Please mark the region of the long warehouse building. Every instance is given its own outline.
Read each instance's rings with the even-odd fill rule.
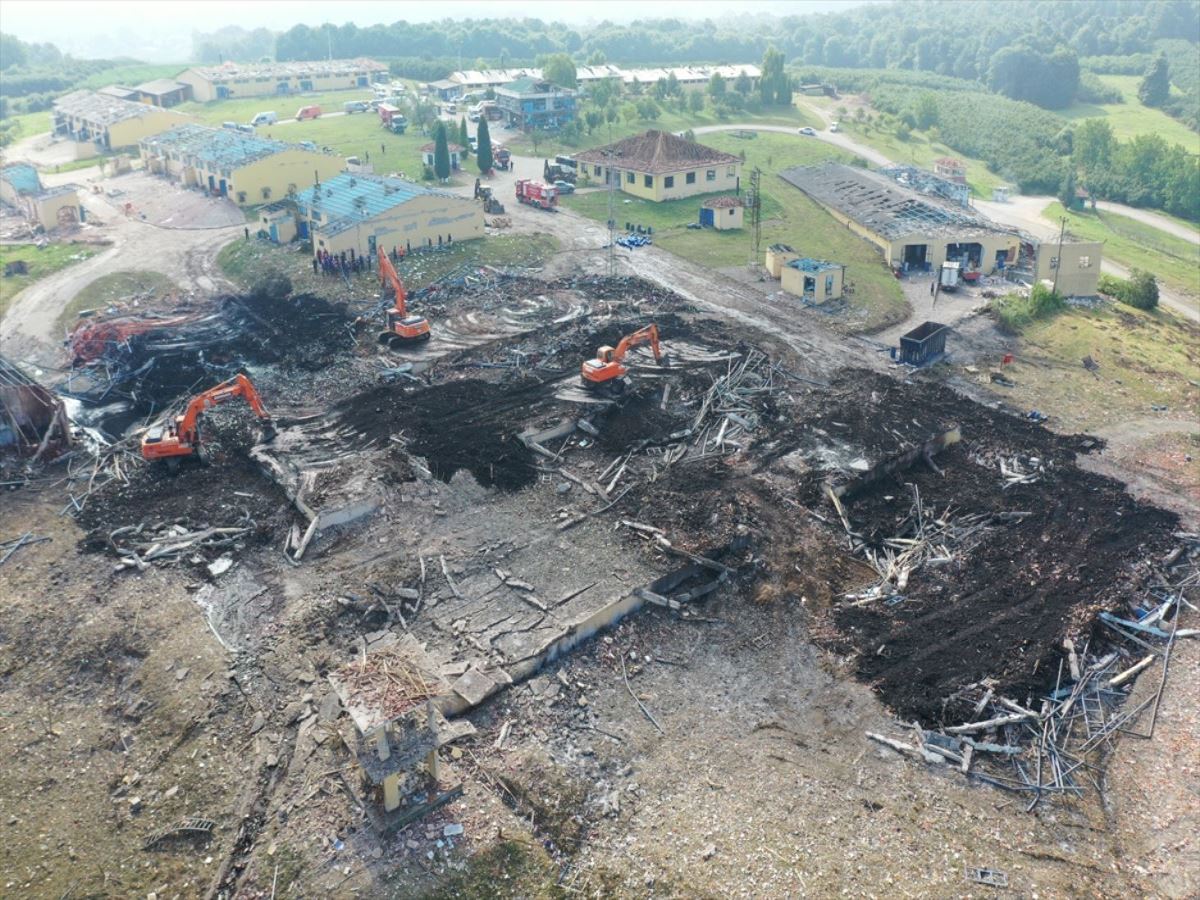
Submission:
[[[809,196],[849,229],[880,248],[889,266],[902,271],[939,270],[944,261],[959,261],[965,269],[991,274],[1016,262],[1021,244],[1021,237],[973,211],[903,187],[887,177],[855,167],[828,163],[816,166],[795,167],[781,172],[780,177]]]
[[[140,143],[140,153],[148,171],[216,195],[228,197],[240,205],[251,205],[284,198],[318,181],[333,177],[345,167],[344,159],[335,155],[228,129],[196,125],[186,125],[146,139]]]

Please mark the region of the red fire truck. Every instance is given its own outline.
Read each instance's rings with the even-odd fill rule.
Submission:
[[[555,188],[551,185],[527,179],[517,179],[516,184],[516,198],[520,203],[533,206],[541,209],[552,210],[557,206],[557,193]]]

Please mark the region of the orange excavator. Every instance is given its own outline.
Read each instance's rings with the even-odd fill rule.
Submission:
[[[613,393],[622,393],[628,385],[628,369],[623,363],[626,353],[635,346],[649,342],[656,361],[659,365],[665,365],[665,356],[661,353],[658,330],[656,324],[651,324],[624,337],[615,348],[608,346],[602,346],[598,349],[596,358],[583,362],[581,369],[581,379],[584,387],[593,390],[601,390]]]
[[[142,457],[148,461],[165,460],[173,465],[178,465],[180,459],[190,457],[197,453],[200,447],[200,416],[206,409],[235,398],[244,398],[257,416],[264,421],[268,439],[273,436],[271,419],[251,381],[243,373],[238,375],[192,398],[182,415],[174,417],[166,423],[152,427],[144,435],[141,444]]]
[[[429,340],[431,335],[428,320],[422,316],[408,315],[406,304],[406,293],[402,282],[383,247],[378,248],[379,271],[385,283],[390,283],[395,295],[395,303],[393,308],[387,312],[387,329],[378,335],[379,342],[393,347],[413,344]]]

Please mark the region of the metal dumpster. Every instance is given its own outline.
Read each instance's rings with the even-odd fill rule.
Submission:
[[[947,326],[933,321],[926,321],[900,338],[900,362],[916,366],[926,365],[945,354],[945,345]]]

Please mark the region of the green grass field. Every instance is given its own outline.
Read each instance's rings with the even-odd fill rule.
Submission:
[[[178,290],[178,286],[166,276],[154,271],[142,270],[131,270],[111,273],[100,277],[83,288],[64,308],[57,321],[60,328],[70,329],[81,311],[96,308],[102,308],[112,303],[125,300],[136,295],[164,296]]]
[[[264,111],[275,111],[280,121],[294,117],[301,107],[313,105],[320,106],[324,113],[341,112],[345,102],[356,100],[370,100],[374,96],[370,89],[349,90],[285,96],[267,96],[213,101],[205,103],[194,101],[186,102],[173,108],[179,111],[193,115],[206,124],[219,125],[227,120],[247,124],[256,113]]]
[[[41,249],[32,244],[0,245],[0,274],[9,262],[24,260],[29,268],[28,275],[0,276],[0,317],[6,315],[13,298],[28,285],[66,267],[95,255],[99,250],[92,246],[72,244],[50,244]]]
[[[703,137],[703,143],[728,153],[745,153],[744,185],[754,165],[763,169],[763,212],[762,247],[782,241],[796,248],[801,254],[847,264],[847,280],[854,283],[855,293],[848,298],[848,314],[832,321],[839,327],[852,332],[873,332],[902,320],[909,312],[900,288],[877,249],[836,223],[822,208],[774,174],[792,166],[818,163],[827,160],[849,162],[851,155],[822,142],[763,132],[751,140],[741,140],[729,134],[710,134]],[[745,265],[752,251],[750,228],[737,231],[689,230],[684,226],[697,220],[702,196],[655,204],[619,193],[618,222],[653,226],[655,244],[692,262],[715,268]],[[599,191],[564,197],[563,205],[599,222],[607,221],[607,192]]]
[[[1106,257],[1128,268],[1138,267],[1154,273],[1160,282],[1177,291],[1195,297],[1200,296],[1197,274],[1200,270],[1200,246],[1194,244],[1132,219],[1108,212],[1074,211],[1067,213],[1059,202],[1047,206],[1042,214],[1044,218],[1056,222],[1066,214],[1068,233],[1084,240],[1105,241],[1104,252]]]
[[[1154,415],[1150,405],[1166,405],[1170,414],[1200,417],[1200,395],[1190,383],[1200,369],[1200,328],[1163,309],[1146,312],[1115,303],[1095,309],[1070,309],[1025,327],[1017,344],[1017,361],[1005,371],[1017,385],[1003,394],[1020,408],[1036,408],[1054,417],[1057,431],[1092,430],[1120,422]],[[1079,363],[1087,355],[1101,367],[1093,374]]]
[[[1088,118],[1103,118],[1107,120],[1118,138],[1125,140],[1143,134],[1158,134],[1169,143],[1180,144],[1193,154],[1200,154],[1200,135],[1159,110],[1143,106],[1138,100],[1137,89],[1141,80],[1139,76],[1100,75],[1101,81],[1120,90],[1125,102],[1114,104],[1088,104],[1076,103],[1059,113],[1071,122]]]
[[[583,135],[575,145],[568,145],[547,134],[538,139],[536,154],[531,137],[527,135],[505,140],[505,145],[519,155],[539,155],[546,158],[562,153],[568,154],[603,145],[650,129],[679,132],[694,128],[729,123],[749,123],[820,127],[820,121],[812,112],[796,107],[763,115],[733,114],[727,119],[718,119],[708,107],[696,114],[664,109],[656,120],[624,120],[600,126],[590,135]]]
[[[144,63],[134,63],[114,66],[95,73],[79,83],[78,89],[96,89],[110,85],[135,86],[139,84],[158,79],[172,79],[189,67],[189,63],[156,64]]]

